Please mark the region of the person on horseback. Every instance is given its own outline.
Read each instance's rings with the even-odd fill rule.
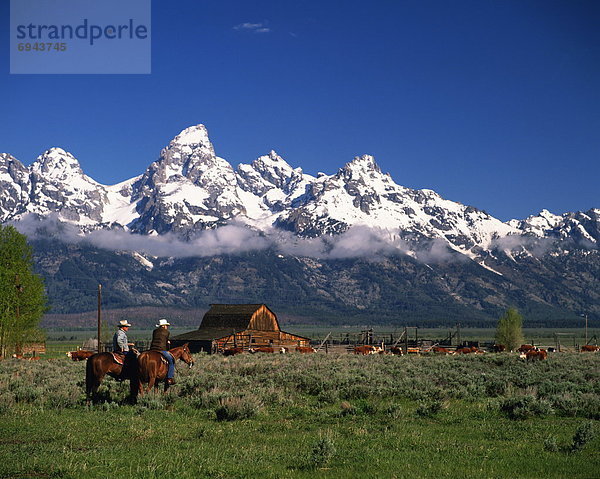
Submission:
[[[129,352],[129,346],[134,345],[128,342],[127,334],[126,334],[131,324],[126,321],[128,320],[121,320],[118,325],[118,329],[113,337],[113,351],[125,355]]]
[[[171,385],[175,384],[174,375],[174,358],[167,350],[170,343],[169,339],[170,333],[168,329],[170,323],[165,319],[160,319],[153,333],[152,341],[149,350],[160,351],[168,362],[167,383]]]

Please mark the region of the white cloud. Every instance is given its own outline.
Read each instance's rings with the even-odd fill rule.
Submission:
[[[448,243],[442,239],[408,241],[402,238],[399,230],[354,226],[340,235],[311,238],[301,238],[290,232],[272,228],[264,232],[254,230],[242,224],[234,223],[214,229],[202,231],[190,240],[183,240],[174,233],[150,236],[131,233],[122,229],[108,230],[104,229],[81,233],[76,225],[61,222],[56,214],[40,220],[33,215],[27,215],[13,225],[31,239],[55,238],[68,243],[83,243],[109,250],[136,252],[159,257],[203,257],[273,249],[284,255],[329,259],[361,258],[376,260],[392,254],[406,254],[425,263],[440,263],[467,259],[449,248]],[[552,241],[515,236],[509,236],[495,240],[494,246],[506,250],[525,248],[535,256],[542,256],[551,247]]]
[[[233,27],[234,30],[245,31],[255,33],[268,33],[272,30],[266,25],[266,22],[260,23],[250,23],[246,22],[246,23],[239,24]]]

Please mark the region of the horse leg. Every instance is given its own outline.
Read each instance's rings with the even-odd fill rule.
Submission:
[[[129,400],[131,404],[135,404],[137,401],[137,399],[140,389],[141,382],[139,380],[136,375],[136,377],[130,379],[130,395]]]
[[[95,403],[97,399],[97,393],[105,374],[100,367],[96,367],[95,363],[91,362],[88,360],[86,364],[86,404],[89,405],[92,401]]]
[[[148,392],[152,389],[157,387],[156,380],[156,371],[149,371],[148,374],[148,380],[149,378],[147,390]]]
[[[90,405],[92,399],[93,383],[93,366],[89,359],[86,363],[86,405]]]

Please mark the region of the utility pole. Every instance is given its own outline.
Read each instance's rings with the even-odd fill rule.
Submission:
[[[102,285],[98,283],[98,288],[97,299],[98,303],[97,316],[97,349],[98,353],[102,352],[101,339],[101,311],[102,289]]]
[[[588,342],[588,314],[586,313],[580,315],[585,318],[585,343],[587,346]]]

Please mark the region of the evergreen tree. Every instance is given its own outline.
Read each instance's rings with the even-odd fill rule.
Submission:
[[[29,341],[35,341],[41,338],[42,334],[38,327],[39,322],[47,308],[47,300],[44,285],[42,278],[33,272],[33,257],[32,248],[28,245],[26,237],[20,233],[12,226],[0,226],[0,356],[5,357],[12,349]]]
[[[519,347],[523,342],[523,332],[522,334],[523,318],[516,308],[509,308],[500,318],[497,325],[496,338],[497,343],[505,345],[508,350],[513,351]]]

